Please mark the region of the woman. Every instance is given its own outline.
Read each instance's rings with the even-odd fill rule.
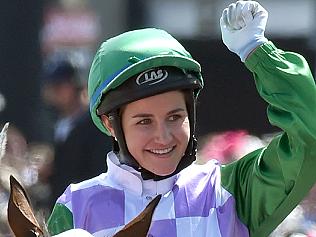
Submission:
[[[315,84],[305,59],[297,54],[280,50],[265,38],[264,33],[268,13],[255,1],[237,1],[224,10],[221,19],[222,38],[227,47],[238,55],[249,70],[253,72],[259,93],[268,103],[268,116],[272,124],[280,127],[284,132],[278,136],[265,148],[254,151],[236,162],[226,166],[220,166],[215,160],[203,165],[190,164],[195,160],[196,142],[194,135],[195,117],[195,103],[203,84],[200,66],[174,38],[162,30],[146,29],[128,32],[113,38],[103,43],[97,53],[91,67],[89,78],[90,111],[95,124],[102,131],[113,137],[114,150],[107,156],[108,172],[85,182],[70,185],[57,202],[48,223],[51,233],[58,233],[71,228],[82,228],[96,236],[112,236],[141,211],[153,197],[162,193],[162,197],[155,210],[148,236],[267,236],[295,206],[304,196],[315,181],[316,126],[314,120],[316,113]]]

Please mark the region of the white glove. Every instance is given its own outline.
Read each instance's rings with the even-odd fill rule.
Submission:
[[[255,48],[264,43],[268,41],[265,37],[264,33],[268,17],[268,12],[258,3],[254,1],[238,1],[235,3],[231,3],[228,7],[224,9],[222,15],[220,19],[220,24],[222,36],[222,40],[229,50],[235,53],[240,57],[242,62],[244,62],[248,56]]]

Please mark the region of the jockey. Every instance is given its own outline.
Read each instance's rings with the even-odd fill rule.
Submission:
[[[259,94],[268,104],[268,117],[272,125],[277,126],[284,131],[275,137],[267,147],[252,152],[234,163],[223,166],[213,160],[203,165],[192,163],[196,158],[195,119],[195,106],[198,95],[203,86],[203,80],[200,66],[183,47],[180,43],[165,31],[151,28],[127,32],[108,40],[103,43],[96,54],[91,67],[89,78],[90,113],[96,126],[102,131],[113,138],[113,150],[107,156],[108,171],[96,177],[77,184],[71,184],[59,198],[48,221],[48,228],[52,235],[74,228],[81,228],[96,236],[113,236],[144,209],[155,196],[162,194],[161,199],[154,212],[148,236],[179,236],[183,237],[204,236],[221,237],[242,236],[267,236],[291,211],[306,194],[316,181],[315,167],[316,163],[316,125],[314,121],[316,114],[316,87],[307,63],[301,55],[280,50],[264,36],[268,13],[261,5],[253,1],[237,1],[225,9],[220,20],[223,41],[229,50],[237,54],[245,65],[253,74]]]

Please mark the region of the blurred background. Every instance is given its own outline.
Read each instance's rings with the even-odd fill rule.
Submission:
[[[23,0],[1,1],[0,12],[0,124],[10,121],[7,153],[0,163],[0,236],[11,236],[7,226],[1,224],[6,222],[6,207],[8,196],[8,175],[13,173],[21,179],[31,195],[35,209],[43,211],[42,216],[46,218],[52,206],[47,200],[51,193],[48,179],[52,174],[51,165],[55,159],[54,130],[58,116],[54,107],[43,100],[43,86],[45,79],[45,66],[57,58],[67,58],[79,70],[81,86],[86,84],[89,68],[94,54],[100,43],[106,39],[126,31],[146,27],[162,28],[177,38],[201,65],[206,87],[200,95],[198,107],[197,128],[197,135],[200,140],[200,163],[205,162],[210,155],[224,163],[239,159],[243,154],[266,144],[274,133],[279,132],[278,128],[272,127],[266,117],[266,105],[258,95],[251,75],[237,56],[229,52],[221,41],[219,23],[221,12],[232,1],[222,0],[69,0]],[[315,76],[316,62],[316,0],[258,0],[270,12],[266,34],[279,48],[303,54],[310,64],[313,73]],[[316,211],[309,214],[309,220],[314,229]],[[311,202],[305,210],[314,210],[315,202]],[[289,228],[282,228],[284,236],[290,236],[287,232]],[[294,215],[304,216],[300,208]],[[274,236],[282,236],[280,230]],[[287,226],[295,226],[292,221]]]
[[[49,140],[50,122],[40,98],[41,72],[45,60],[55,54],[65,53],[71,56],[82,69],[82,78],[86,80],[92,57],[101,41],[128,30],[145,27],[156,27],[165,29],[178,38],[197,60],[201,63],[206,86],[200,98],[198,124],[198,134],[202,136],[210,132],[236,128],[246,129],[252,133],[259,134],[277,131],[268,124],[265,113],[265,104],[257,95],[251,75],[236,56],[228,51],[220,40],[219,18],[222,10],[231,1],[221,0],[110,0],[103,1],[95,0],[48,0],[38,1],[34,0],[24,1],[13,0],[1,3],[0,16],[0,121],[9,121],[18,127],[26,137],[28,141],[38,141]],[[315,67],[316,33],[316,2],[312,0],[261,0],[260,2],[269,12],[269,18],[266,35],[280,47],[287,50],[293,50],[304,54],[314,71]]]

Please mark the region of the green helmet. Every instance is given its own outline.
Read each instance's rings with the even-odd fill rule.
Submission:
[[[110,39],[102,43],[93,60],[89,75],[88,90],[90,101],[90,112],[94,123],[101,131],[109,135],[109,131],[104,127],[97,110],[104,96],[109,92],[120,85],[133,76],[149,69],[157,67],[168,66],[175,67],[187,71],[194,72],[197,76],[200,84],[203,86],[203,80],[201,74],[201,68],[198,62],[192,59],[191,55],[185,49],[178,41],[165,31],[153,28],[130,31]]]

